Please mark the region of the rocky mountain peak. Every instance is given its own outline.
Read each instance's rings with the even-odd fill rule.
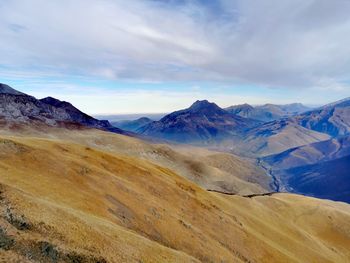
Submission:
[[[194,112],[203,111],[201,110],[219,111],[223,111],[219,106],[214,103],[212,103],[207,100],[198,100],[192,104],[189,109],[190,111]]]
[[[17,95],[27,95],[23,93],[16,90],[5,84],[1,83],[0,84],[0,94],[4,94]]]
[[[42,102],[49,105],[56,107],[69,107],[74,108],[74,107],[71,103],[64,101],[62,101],[58,99],[51,97],[46,97],[42,99],[39,100]]]

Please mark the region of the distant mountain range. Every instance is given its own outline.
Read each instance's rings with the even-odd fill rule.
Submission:
[[[330,139],[329,135],[308,129],[305,128],[299,125],[295,121],[286,119],[276,121],[268,122],[248,130],[245,134],[241,141],[237,143],[235,151],[244,155],[253,156],[264,156],[282,152],[288,149],[316,142],[318,142]]]
[[[88,127],[101,129],[119,133],[125,133],[124,131],[111,125],[107,120],[98,120],[82,112],[69,103],[50,97],[38,100],[34,97],[18,91],[4,84],[0,84],[0,117],[6,119],[7,121],[26,122],[33,122],[38,121],[46,124],[47,125],[56,125],[74,123]]]
[[[125,120],[121,121],[111,122],[112,125],[121,129],[128,131],[136,132],[138,130],[142,127],[152,122],[153,122],[153,120],[149,118],[146,117],[142,117],[135,120]]]
[[[138,132],[144,135],[185,143],[198,143],[205,144],[218,141],[229,138],[242,135],[246,130],[259,124],[258,121],[231,114],[214,103],[211,103],[206,100],[201,101],[197,101],[188,108],[183,110],[177,111],[167,115],[160,120],[151,123],[139,129]]]
[[[264,123],[248,130],[245,134],[243,140],[236,145],[236,151],[246,153],[257,156],[263,156],[280,153],[293,148],[331,139],[350,134],[350,99],[345,99],[338,102],[332,103],[314,110],[309,111],[286,118],[282,118],[274,121]],[[287,106],[285,109],[293,109]],[[299,104],[290,104],[294,106]]]
[[[149,136],[182,143],[191,143],[214,146],[222,150],[234,152],[243,155],[252,157],[259,156],[264,156],[281,152],[294,147],[330,139],[329,135],[314,131],[301,126],[293,119],[281,119],[264,123],[260,121],[240,116],[252,116],[249,112],[258,110],[247,104],[243,105],[235,112],[232,110],[223,109],[216,105],[205,100],[196,102],[189,108],[172,113],[163,117],[160,121],[152,122],[136,130],[136,132]],[[262,108],[267,115],[268,109],[278,108],[281,114],[294,114],[307,108],[298,103],[286,105],[277,105],[267,104],[258,108],[260,112]]]
[[[341,138],[335,138],[328,140],[305,145],[299,147],[293,148],[278,154],[268,156],[262,159],[276,169],[288,169],[296,167],[301,166],[309,165],[332,160],[344,157],[350,155],[350,136],[346,136]]]
[[[328,140],[332,137],[336,137],[348,134],[350,130],[350,100],[346,99],[317,109],[305,112],[308,108],[298,103],[283,105],[266,104],[254,107],[248,104],[238,105],[223,109],[217,105],[206,100],[194,102],[189,108],[171,113],[165,116],[158,121],[153,121],[149,118],[145,117],[130,121],[109,122],[96,119],[82,112],[69,103],[50,97],[39,100],[31,96],[15,90],[7,85],[0,84],[0,117],[15,121],[40,121],[48,125],[55,125],[72,122],[88,127],[97,128],[119,133],[125,133],[124,130],[136,132],[144,136],[183,143],[193,143],[203,145],[220,145],[220,149],[243,153],[250,156],[265,156],[280,153],[287,150],[312,143]],[[258,120],[271,119],[279,118],[269,122],[263,122]]]
[[[92,115],[94,118],[99,119],[107,120],[112,123],[114,123],[124,121],[132,121],[145,117],[150,119],[156,121],[160,120],[161,118],[168,114],[169,113],[131,113],[129,114],[102,114]]]
[[[290,104],[282,105],[271,104],[267,104],[259,106],[254,107],[248,104],[235,105],[224,109],[233,114],[238,115],[242,117],[254,119],[259,120],[265,122],[276,120],[283,118],[289,117],[311,110],[311,108],[307,107],[300,103],[294,103]]]
[[[350,98],[349,98],[330,104],[329,104],[319,108],[299,115],[294,118],[299,124],[306,128],[321,132],[326,133],[334,137],[350,134]]]

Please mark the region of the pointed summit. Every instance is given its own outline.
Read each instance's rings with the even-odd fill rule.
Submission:
[[[1,83],[0,84],[0,94],[4,94],[19,95],[27,95],[23,93],[16,90],[5,84]]]
[[[218,112],[223,112],[223,109],[222,109],[217,105],[214,103],[212,103],[207,100],[198,100],[192,104],[189,109],[192,112],[207,111],[211,112],[215,112],[220,111]]]
[[[198,100],[194,102],[190,107],[191,108],[198,108],[207,107],[212,105],[216,105],[215,103],[211,103],[207,100]]]

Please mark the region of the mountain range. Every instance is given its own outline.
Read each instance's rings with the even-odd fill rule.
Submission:
[[[309,107],[307,107],[300,103],[294,103],[290,104],[281,105],[271,104],[267,104],[259,106],[252,106],[248,104],[235,105],[225,108],[225,110],[233,114],[238,115],[242,117],[254,119],[265,122],[277,120],[283,118],[289,117],[311,110]]]
[[[197,101],[188,108],[183,110],[177,111],[167,115],[158,121],[153,122],[137,130],[138,133],[149,136],[184,143],[191,143],[208,144],[230,138],[237,137],[244,133],[244,131],[259,124],[259,122],[254,120],[245,118],[231,114],[213,103],[204,100],[202,101]]]
[[[192,106],[187,109],[174,112],[163,117],[160,121],[152,122],[141,127],[135,132],[154,138],[159,138],[182,143],[188,143],[207,146],[222,150],[236,153],[250,157],[264,156],[281,152],[291,148],[329,139],[329,135],[308,129],[299,125],[299,123],[293,119],[281,119],[264,123],[250,118],[243,117],[221,108],[215,104],[205,100],[195,102]],[[295,110],[303,108],[300,104],[290,104],[277,106],[283,109]],[[247,109],[252,106],[246,105]]]

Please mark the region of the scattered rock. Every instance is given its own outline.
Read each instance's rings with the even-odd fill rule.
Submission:
[[[85,175],[91,172],[91,170],[89,168],[85,167],[81,167],[80,172],[79,170],[79,174],[84,176]]]
[[[15,241],[11,237],[6,234],[2,228],[0,228],[0,249],[8,250],[14,245]]]
[[[180,219],[179,222],[179,223],[185,227],[185,228],[190,229],[191,227],[191,225],[187,223]]]
[[[52,262],[57,262],[58,260],[59,254],[58,252],[53,245],[45,241],[41,241],[43,242],[39,242],[40,249],[41,253],[44,257],[49,259],[51,263]]]
[[[73,263],[107,263],[107,261],[102,257],[98,257],[91,255],[85,255],[79,254],[75,252],[69,252],[71,253],[65,254],[62,258],[62,259],[64,262]]]
[[[13,212],[10,207],[7,207],[5,211],[5,218],[8,222],[19,230],[29,230],[31,227],[31,225],[25,217],[24,215],[18,216],[15,214]]]

